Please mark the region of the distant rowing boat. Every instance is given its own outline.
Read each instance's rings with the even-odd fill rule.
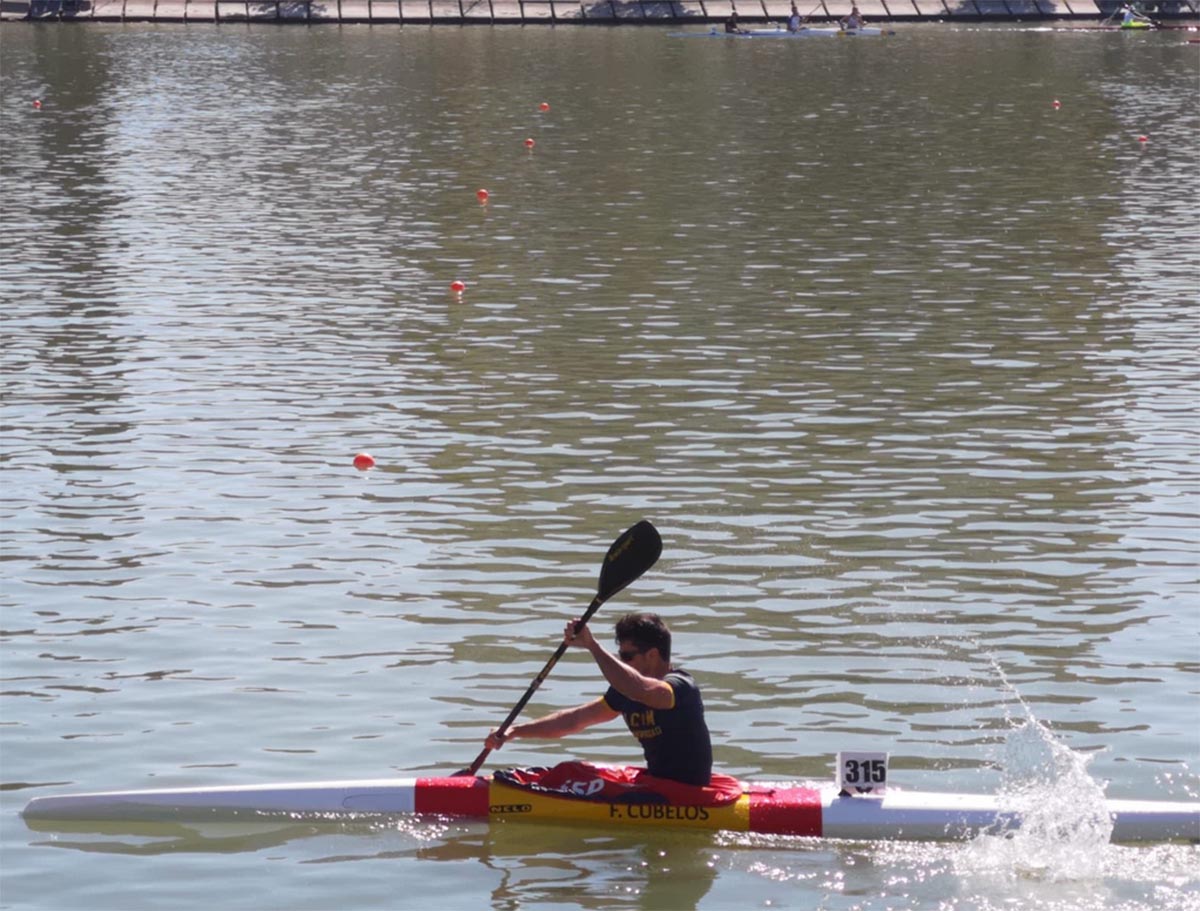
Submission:
[[[1013,31],[1030,32],[1047,32],[1064,33],[1087,32],[1105,32],[1110,33],[1131,31],[1140,33],[1180,31],[1193,32],[1200,32],[1200,26],[1184,26],[1162,25],[1145,28],[1132,28],[1116,25],[1114,26],[1050,26],[1015,29]]]
[[[823,28],[814,28],[804,27],[794,33],[782,28],[772,29],[754,29],[731,33],[714,28],[706,32],[693,31],[668,33],[668,37],[679,38],[755,38],[791,39],[843,37],[870,37],[893,36],[896,32],[873,27],[865,27],[857,29]]]
[[[1200,31],[1200,26],[1194,23],[1170,24],[1147,22],[1136,22],[1128,24],[1120,23],[1085,25],[1072,24],[1053,26],[1044,26],[1020,29],[1020,31],[1043,31],[1066,32],[1101,31],[1106,32],[1129,31],[1145,32],[1162,31],[1182,31],[1195,32]]]

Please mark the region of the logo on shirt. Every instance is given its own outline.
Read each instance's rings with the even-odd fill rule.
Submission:
[[[648,709],[643,712],[630,712],[627,716],[629,726],[635,728],[642,728],[653,727],[655,723],[654,713],[654,709]]]
[[[632,734],[640,741],[654,738],[662,735],[662,728],[656,724],[654,709],[626,713],[627,724]]]

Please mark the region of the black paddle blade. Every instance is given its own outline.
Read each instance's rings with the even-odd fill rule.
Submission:
[[[647,520],[641,520],[616,539],[607,553],[600,573],[597,598],[599,602],[605,601],[621,591],[652,567],[662,553],[662,540],[655,527]]]

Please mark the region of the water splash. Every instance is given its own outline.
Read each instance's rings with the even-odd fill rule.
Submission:
[[[957,865],[961,873],[1038,879],[1051,882],[1092,880],[1104,877],[1113,825],[1108,813],[1103,789],[1086,770],[1091,757],[1066,747],[1037,717],[992,657],[993,668],[1024,717],[1008,720],[1015,725],[1005,740],[1000,793],[1001,809],[1022,819],[1019,827],[979,836],[961,852]]]

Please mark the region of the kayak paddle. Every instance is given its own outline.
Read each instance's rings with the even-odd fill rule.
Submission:
[[[661,553],[662,543],[658,532],[648,520],[642,520],[621,534],[609,548],[600,572],[597,594],[576,626],[576,631],[582,628],[603,603],[621,591],[654,565]],[[518,716],[568,648],[568,644],[564,639],[496,732],[502,736]],[[458,772],[454,776],[474,776],[492,750],[485,747],[469,767]]]

